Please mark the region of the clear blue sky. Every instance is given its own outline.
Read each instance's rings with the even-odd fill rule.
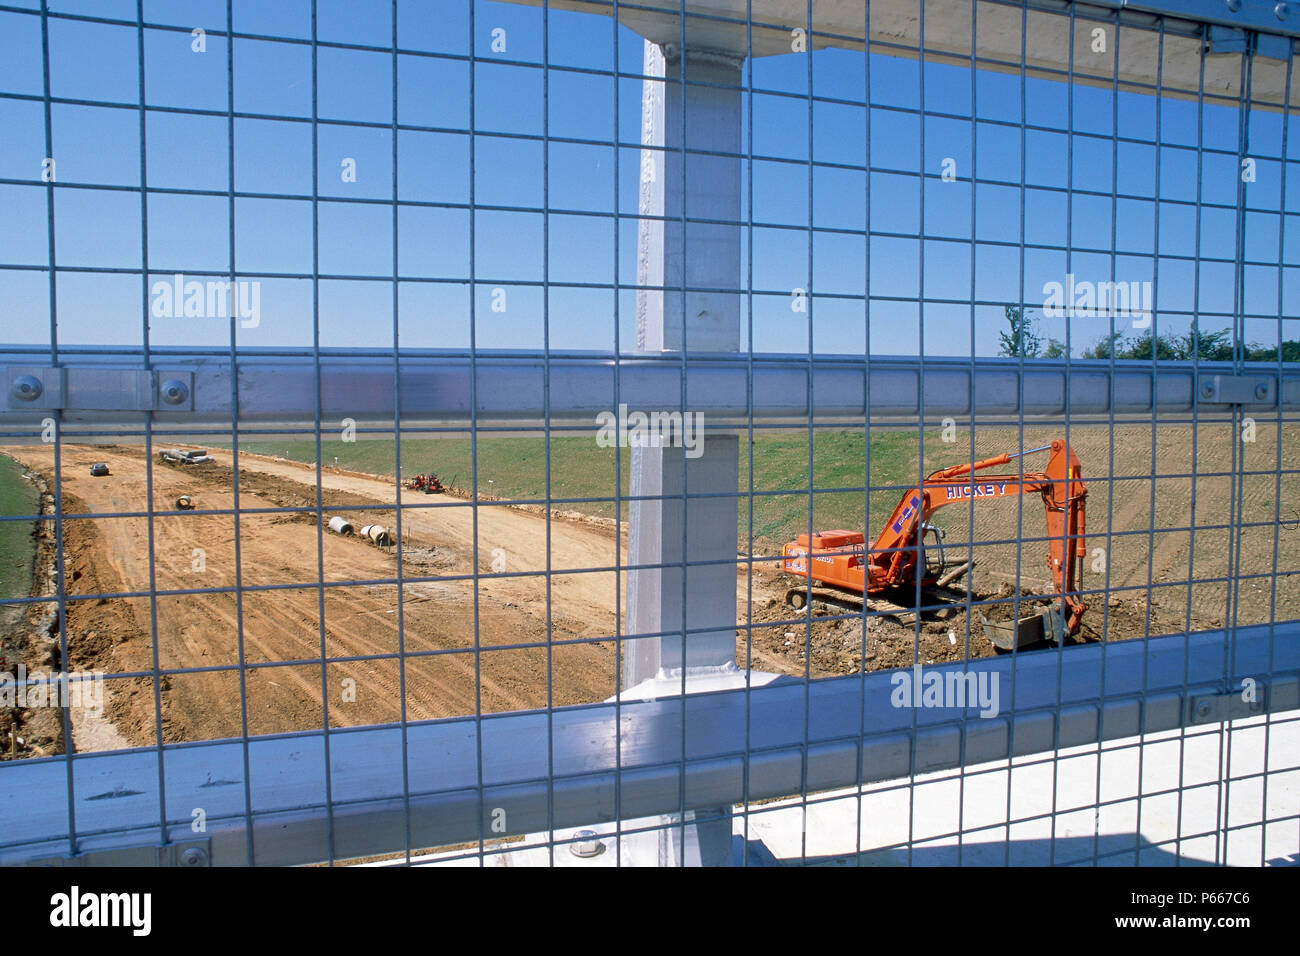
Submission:
[[[1020,177],[1020,131],[980,121],[972,158],[970,120],[928,116],[923,119],[888,107],[918,108],[919,66],[914,60],[871,56],[872,215],[871,238],[870,294],[907,300],[871,302],[873,353],[917,352],[922,278],[924,303],[926,354],[971,355],[971,298],[1011,303],[1021,298],[1019,250],[984,242],[1020,242],[1019,188],[980,184],[977,194],[975,283],[971,279],[971,173],[1016,183]],[[474,201],[482,205],[544,206],[543,143],[491,135],[509,132],[606,141],[614,137],[614,80],[552,69],[545,126],[542,70],[494,62],[491,30],[506,30],[507,58],[555,66],[612,70],[614,25],[607,18],[552,11],[545,52],[541,10],[482,0],[476,14]],[[319,319],[322,345],[391,347],[393,252],[391,206],[330,203],[336,197],[393,199],[391,130],[319,125],[320,271],[374,277],[367,281],[322,280]],[[1195,102],[1163,101],[1163,147],[1154,146],[1155,101],[1143,95],[1121,94],[1118,132],[1148,142],[1121,145],[1116,168],[1110,138],[1074,137],[1073,186],[1110,193],[1118,169],[1120,191],[1151,198],[1118,202],[1115,276],[1132,282],[1153,278],[1156,216],[1162,256],[1195,253],[1195,209],[1154,201],[1158,151],[1162,200],[1197,198]],[[137,344],[142,340],[141,203],[138,191],[55,190],[58,265],[137,269],[122,275],[59,273],[59,339],[62,344]],[[235,121],[235,188],[295,198],[239,198],[235,203],[237,271],[311,273],[311,124],[241,117]],[[551,282],[635,283],[637,149],[552,143],[548,208],[613,213],[615,163],[619,164],[620,255],[615,263],[613,218],[549,215]],[[807,226],[811,175],[813,224],[863,231],[868,183],[862,170],[810,169],[807,100],[754,93],[753,154],[803,162],[753,161],[755,221]],[[1074,196],[1072,237],[1066,235],[1067,196],[1039,188],[1067,186],[1066,87],[1030,79],[1026,121],[1062,130],[1027,133],[1024,240],[1060,248],[1026,251],[1023,295],[1031,307],[1042,301],[1042,284],[1065,278],[1067,238],[1077,247],[1111,249],[1111,199]],[[482,211],[477,218],[478,344],[485,348],[542,346],[543,290],[510,282],[543,279],[543,214]],[[0,264],[38,267],[47,263],[44,112],[40,100],[0,98]],[[140,186],[139,110],[56,103],[51,122],[58,183]],[[139,105],[136,28],[50,19],[51,73],[54,96]],[[149,268],[155,279],[180,271],[229,269],[227,198],[149,193]],[[147,179],[150,186],[227,190],[227,118],[147,111]],[[808,286],[808,232],[754,227],[753,287],[783,293],[754,299],[754,350],[806,351],[806,316],[791,313],[789,289]],[[227,109],[227,41],[209,35],[205,54],[194,53],[186,32],[145,32],[145,96],[148,106]],[[311,117],[310,47],[240,39],[235,47],[235,111]],[[1300,267],[1300,218],[1280,216],[1281,124],[1278,114],[1254,113],[1250,133],[1258,178],[1248,192],[1246,257],[1277,264],[1285,219],[1284,263]],[[318,114],[327,120],[392,122],[391,54],[321,48]],[[397,263],[403,276],[469,278],[469,219],[465,210],[401,206]],[[403,131],[398,135],[399,200],[469,202],[468,135]],[[398,122],[469,130],[469,64],[403,55],[398,64]],[[402,344],[413,348],[469,345],[468,285],[402,282],[398,289]],[[312,341],[312,282],[300,279],[262,279],[260,327],[239,330],[241,346],[306,346]],[[614,292],[553,288],[549,300],[551,345],[560,349],[612,349],[614,342]],[[469,10],[464,2],[399,2],[399,47],[455,55],[469,53]],[[0,341],[48,342],[48,279],[40,270],[0,269]],[[42,94],[39,16],[0,12],[0,93]],[[867,153],[864,107],[818,103],[812,116],[814,159],[861,166]],[[814,291],[862,295],[867,238],[822,232],[814,237]],[[319,0],[319,39],[388,45],[392,30],[389,4]],[[310,38],[309,0],[234,0],[236,31]],[[812,310],[816,351],[862,353],[865,303],[817,298]],[[1192,310],[1196,262],[1160,259],[1157,310],[1162,331],[1184,332]],[[813,89],[820,95],[861,100],[865,89],[862,56],[832,49],[812,54]],[[1247,267],[1246,310],[1274,318],[1247,319],[1248,341],[1277,341],[1278,266]],[[925,67],[926,109],[970,116],[972,79],[965,69],[929,62]],[[145,0],[145,21],[224,30],[226,0]],[[979,71],[975,89],[978,119],[1020,122],[1020,77]],[[153,318],[153,344],[228,345],[228,324],[215,319]],[[793,54],[758,60],[752,69],[755,88],[807,94],[809,59]],[[1074,91],[1075,133],[1112,134],[1111,91],[1081,86]],[[1235,203],[1237,158],[1205,153],[1200,183],[1203,202]],[[1233,210],[1202,209],[1202,256],[1232,257],[1237,222]],[[1200,309],[1231,312],[1234,269],[1228,264],[1202,262]],[[136,0],[51,0],[50,10],[135,20]],[[1236,150],[1236,111],[1206,107],[1205,146]],[[639,141],[640,82],[618,83],[620,140]],[[974,350],[992,355],[1004,323],[999,306],[977,307]],[[1092,281],[1111,277],[1111,255],[1074,251],[1069,271]],[[641,38],[619,29],[618,67],[635,73],[643,63]],[[1076,353],[1107,333],[1106,319],[1075,318],[1071,330]],[[1285,268],[1282,310],[1298,314],[1300,271]],[[620,296],[622,341],[631,346],[635,292]],[[958,182],[920,181],[915,172],[938,173],[946,157],[955,159]],[[1300,177],[1291,176],[1286,210],[1300,213]],[[507,313],[489,308],[495,285],[507,288]],[[1043,320],[1039,331],[1065,339],[1065,322]],[[357,182],[341,181],[342,159],[356,159]],[[1206,329],[1230,326],[1229,318],[1205,316]],[[1287,321],[1284,337],[1300,339],[1300,321]],[[936,241],[918,242],[924,187],[924,228]],[[1300,150],[1299,127],[1289,135],[1292,156]]]

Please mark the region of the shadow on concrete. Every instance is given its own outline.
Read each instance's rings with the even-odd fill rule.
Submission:
[[[855,854],[779,859],[776,865],[787,866],[953,867],[958,866],[1092,866],[1094,862],[1100,867],[1214,867],[1214,862],[1175,853],[1170,847],[1152,844],[1137,834],[1109,834],[1096,837],[1074,837],[986,842],[965,842],[960,849],[955,845],[933,846],[913,846],[909,854],[908,847],[870,850]],[[1296,865],[1293,861],[1280,860],[1267,865]],[[751,850],[751,865],[759,865],[756,854]]]

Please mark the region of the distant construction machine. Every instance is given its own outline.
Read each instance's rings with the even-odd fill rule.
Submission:
[[[439,493],[443,492],[444,487],[438,477],[432,473],[428,474],[420,473],[406,483],[407,489],[422,491],[427,494]]]
[[[973,559],[950,568],[944,560],[941,530],[928,523],[934,511],[953,502],[1040,493],[1045,504],[1048,546],[1047,561],[1061,605],[1012,625],[1001,626],[985,621],[985,632],[997,648],[1005,650],[1046,639],[1062,641],[1066,635],[1076,635],[1088,606],[1079,599],[1085,543],[1085,485],[1078,460],[1064,439],[1040,447],[941,469],[904,494],[886,524],[868,550],[863,533],[840,530],[804,534],[783,546],[782,571],[811,580],[812,590],[806,585],[786,590],[786,603],[799,610],[808,598],[843,607],[915,613],[918,582],[923,606],[964,601],[964,595],[955,594],[946,587],[971,569]],[[1050,449],[1051,455],[1045,472],[1023,472],[1017,475],[975,475],[987,469],[1008,463],[1016,458]],[[928,557],[924,539],[932,533],[937,559]]]

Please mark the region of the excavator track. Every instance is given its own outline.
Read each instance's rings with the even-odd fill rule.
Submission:
[[[917,610],[914,604],[905,605],[884,597],[872,596],[867,597],[814,584],[810,590],[807,586],[788,588],[785,594],[785,604],[795,610],[804,610],[810,595],[814,604],[856,612],[864,609],[894,617],[902,623],[911,623],[915,618]],[[947,588],[925,587],[922,591],[921,611],[922,617],[943,620],[963,606],[965,594]]]

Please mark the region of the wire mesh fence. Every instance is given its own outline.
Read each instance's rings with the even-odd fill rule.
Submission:
[[[614,864],[1271,864],[1300,855],[1300,506],[1300,348],[1291,30],[1268,6],[873,1],[864,8],[809,0],[287,3],[29,2],[0,4],[0,292],[7,405],[0,411],[5,831],[5,862]]]

